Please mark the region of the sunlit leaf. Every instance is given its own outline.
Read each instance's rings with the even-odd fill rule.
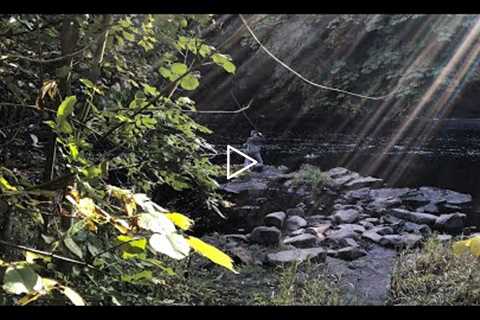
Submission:
[[[183,230],[189,230],[193,224],[195,222],[186,216],[179,213],[173,212],[175,213],[169,213],[164,215],[170,220],[177,226]]]
[[[17,188],[13,187],[3,176],[0,176],[0,188],[1,186],[2,190],[9,191],[17,191]]]
[[[178,75],[182,75],[188,71],[188,66],[182,63],[174,63],[173,65],[172,63],[171,70],[172,72]]]
[[[157,251],[156,252],[164,254],[176,260],[180,260],[188,256],[190,248],[187,241],[184,237],[180,235],[175,233],[167,234],[159,234],[155,233],[157,234],[153,234],[149,241],[149,243],[153,250]]]
[[[29,293],[41,290],[42,286],[43,286],[41,277],[29,266],[25,264],[19,264],[7,268],[4,275],[4,282],[3,289],[9,293],[16,294]]]
[[[85,306],[85,302],[83,299],[77,292],[70,288],[65,286],[62,291],[63,293],[74,305],[79,306]]]
[[[153,277],[153,273],[148,270],[146,270],[141,272],[130,275],[122,275],[121,278],[122,281],[136,284],[137,283],[141,283],[151,281]]]
[[[191,90],[195,90],[199,85],[199,81],[198,80],[194,75],[190,74],[188,75],[187,75],[180,81],[180,85],[183,89],[191,91]]]
[[[76,244],[72,238],[67,236],[64,240],[64,243],[67,248],[78,257],[81,259],[83,259],[83,253],[80,247]]]
[[[152,212],[154,213],[142,214],[137,215],[137,222],[138,226],[142,228],[156,233],[165,234],[169,234],[176,231],[175,226],[163,213]]]
[[[57,113],[57,119],[64,119],[73,113],[74,107],[75,104],[77,100],[76,96],[68,96],[60,105],[58,108]]]
[[[233,267],[233,260],[227,255],[220,250],[211,245],[206,243],[199,239],[191,236],[187,239],[189,244],[195,251],[209,259],[213,262],[226,268],[236,273]]]

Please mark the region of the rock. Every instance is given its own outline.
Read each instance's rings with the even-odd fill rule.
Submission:
[[[345,197],[345,198],[355,200],[363,200],[370,199],[370,188],[360,188],[362,189],[358,189],[346,192]]]
[[[421,234],[425,236],[431,234],[432,232],[429,226],[425,224],[421,224],[421,225],[415,223],[409,222],[405,222],[401,227],[399,231],[403,232],[412,233],[416,233]]]
[[[414,190],[401,197],[402,203],[403,203],[409,206],[418,207],[426,205],[430,203],[430,200],[421,193],[420,193],[416,190]]]
[[[415,234],[401,234],[403,235],[395,234],[391,234],[393,235],[388,235],[382,236],[382,239],[380,240],[380,244],[384,246],[398,248],[411,248],[416,246],[423,238],[421,235]]]
[[[330,223],[326,223],[324,224],[320,224],[313,227],[308,227],[306,230],[306,232],[316,235],[321,234],[323,235],[329,228],[330,230],[331,225]]]
[[[345,168],[340,167],[336,167],[331,169],[324,173],[332,179],[335,179],[346,175],[350,173],[351,171]]]
[[[235,263],[242,263],[247,265],[251,265],[255,264],[255,260],[251,253],[245,248],[243,247],[235,247],[228,250],[232,257]]]
[[[369,240],[375,243],[379,243],[382,238],[382,236],[373,231],[369,230],[370,231],[364,231],[366,232],[362,233],[362,238],[368,239]]]
[[[352,181],[361,177],[358,173],[354,172],[350,172],[350,173],[341,176],[337,178],[334,178],[329,181],[327,185],[335,189],[339,189],[343,187],[348,183]]]
[[[299,207],[294,207],[296,208],[287,209],[286,213],[288,217],[289,216],[298,216],[303,217],[305,216],[305,212],[303,208]]]
[[[380,220],[380,223],[385,224],[389,224],[393,227],[395,228],[400,226],[404,224],[406,222],[396,217],[389,214],[386,215],[382,216]]]
[[[366,187],[370,187],[379,185],[383,183],[383,179],[376,178],[370,177],[360,177],[355,179],[354,179],[345,184],[344,186],[349,189],[358,189]]]
[[[372,228],[371,232],[372,231],[380,235],[384,235],[393,234],[394,230],[390,227],[386,226],[377,226],[373,228]]]
[[[360,245],[354,239],[350,238],[345,238],[340,241],[340,243],[341,245],[347,247],[360,247]]]
[[[275,227],[258,226],[260,227],[256,227],[251,233],[250,236],[250,240],[257,243],[267,245],[278,245],[280,241],[281,233],[279,229]]]
[[[441,242],[447,242],[451,240],[453,238],[452,235],[446,234],[439,234],[436,236],[436,240],[437,239]]]
[[[374,189],[370,190],[369,196],[373,199],[388,199],[399,198],[410,192],[412,190],[409,188],[377,188],[379,189]]]
[[[357,223],[362,226],[367,230],[372,229],[374,227],[374,223],[373,225],[372,223],[365,220],[362,220]]]
[[[307,226],[307,221],[301,217],[299,216],[289,216],[286,221],[286,229],[290,231],[293,231],[303,227]]]
[[[368,253],[364,250],[357,247],[346,247],[335,251],[336,252],[334,256],[336,258],[338,258],[344,260],[351,261],[366,255]]]
[[[380,199],[376,199],[372,202],[367,205],[366,208],[367,211],[378,213],[379,212],[384,212],[386,209],[401,205],[401,200],[397,198],[391,198],[387,199],[381,198]]]
[[[374,245],[367,255],[359,258],[353,262],[349,262],[330,257],[326,258],[326,272],[339,276],[341,289],[345,291],[345,298],[354,296],[351,302],[356,304],[385,305],[390,288],[391,276],[393,272],[395,262],[396,252],[393,250]],[[353,269],[351,268],[354,263],[360,264]]]
[[[294,247],[301,248],[310,248],[315,247],[317,246],[319,242],[319,238],[318,238],[314,235],[305,233],[297,236],[285,238],[283,242],[286,245],[293,245]]]
[[[422,187],[418,190],[433,203],[440,203],[445,202],[451,205],[464,206],[469,205],[472,201],[471,195],[467,194],[460,193],[446,189],[442,189],[433,187]]]
[[[444,214],[439,216],[435,222],[434,227],[435,229],[451,233],[458,233],[462,231],[465,225],[466,215],[462,213],[454,213],[450,214]]]
[[[330,220],[326,217],[322,215],[315,215],[304,218],[307,220],[308,225],[313,226],[319,225],[322,224],[329,223]]]
[[[372,217],[370,218],[366,218],[365,221],[369,222],[375,225],[379,224],[380,222],[381,221],[377,218]]]
[[[249,237],[247,235],[241,234],[227,234],[223,236],[227,239],[232,239],[236,241],[240,241],[247,242],[249,241]]]
[[[295,230],[288,233],[289,236],[297,236],[305,233],[306,229],[302,228]]]
[[[429,214],[409,211],[404,209],[393,209],[389,212],[396,217],[402,219],[416,223],[421,224],[434,225],[437,218],[436,216]]]
[[[423,212],[427,213],[436,214],[440,213],[440,211],[436,204],[430,203],[417,209],[418,212]]]
[[[232,182],[225,184],[221,186],[221,189],[227,192],[238,194],[239,194],[246,191],[264,191],[268,189],[268,187],[266,183],[255,180],[248,180],[250,181],[240,182]]]
[[[346,238],[358,238],[361,233],[365,232],[365,228],[362,226],[354,224],[344,224],[338,226],[339,230],[336,230],[327,235],[327,239],[330,239],[336,242],[338,242]]]
[[[359,213],[357,210],[353,209],[349,209],[345,210],[337,210],[333,216],[335,222],[340,223],[352,223],[359,219]]]
[[[326,258],[326,251],[321,248],[311,248],[307,249],[297,249],[281,251],[280,252],[267,254],[267,262],[272,265],[282,265],[292,263],[303,262],[309,259],[314,262],[324,262]]]
[[[282,229],[286,217],[286,213],[282,211],[277,211],[279,212],[274,212],[266,215],[264,219],[264,222],[266,226],[272,226]]]

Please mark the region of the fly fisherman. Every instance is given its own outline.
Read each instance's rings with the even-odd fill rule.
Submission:
[[[245,143],[244,146],[245,153],[253,158],[258,161],[258,164],[263,165],[263,160],[261,154],[262,145],[264,144],[265,140],[265,139],[261,133],[255,130],[250,131],[250,136]],[[244,164],[245,166],[249,164],[249,160],[247,159],[246,158]]]

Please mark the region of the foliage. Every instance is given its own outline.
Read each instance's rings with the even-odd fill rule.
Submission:
[[[392,278],[390,304],[401,305],[471,305],[480,303],[480,275],[478,267],[478,258],[468,253],[457,255],[452,252],[452,243],[442,243],[433,236],[425,244],[423,248],[402,252],[397,260]]]
[[[42,176],[49,176],[48,168],[53,168],[53,175],[60,178],[37,185],[38,176],[23,177],[7,167],[0,167],[0,194],[15,211],[29,213],[36,221],[44,243],[29,245],[39,245],[53,255],[72,255],[82,267],[81,272],[90,273],[92,268],[113,273],[112,277],[122,282],[134,283],[156,281],[151,270],[159,269],[167,275],[172,272],[157,255],[181,261],[190,256],[191,249],[234,272],[232,261],[226,254],[190,235],[194,220],[180,213],[164,209],[151,199],[151,195],[161,186],[177,191],[194,190],[198,196],[190,201],[197,207],[189,216],[202,217],[206,209],[220,210],[221,197],[216,193],[219,168],[211,164],[204,151],[210,148],[204,137],[210,130],[194,121],[188,114],[196,112],[195,102],[187,96],[201,85],[201,70],[210,65],[222,68],[228,75],[236,72],[231,58],[200,38],[202,30],[214,22],[211,15],[81,15],[4,15],[0,17],[0,33],[5,39],[0,45],[1,82],[4,102],[36,111],[37,125],[43,122],[52,139],[39,138],[45,145],[46,166]],[[6,292],[25,295],[18,303],[28,303],[55,290],[63,293],[76,305],[82,301],[73,290],[39,274],[22,262],[22,274],[12,267],[20,262],[6,263]],[[52,260],[49,270],[62,279],[64,268]],[[161,201],[169,201],[167,197],[160,195]],[[35,278],[35,284],[24,282]]]

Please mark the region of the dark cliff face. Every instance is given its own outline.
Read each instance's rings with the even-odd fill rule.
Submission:
[[[477,104],[480,87],[478,83],[478,51],[479,35],[478,16],[470,15],[256,15],[246,16],[247,21],[264,45],[288,65],[307,78],[315,82],[367,95],[380,96],[393,92],[392,96],[384,100],[367,100],[327,91],[307,84],[280,65],[259,48],[235,14],[218,16],[221,32],[212,33],[209,40],[217,45],[226,41],[226,46],[222,51],[231,55],[237,67],[237,73],[233,76],[219,70],[206,73],[199,91],[194,97],[200,109],[209,110],[238,110],[235,98],[243,105],[254,98],[252,106],[246,113],[255,127],[262,131],[281,136],[297,135],[312,136],[322,131],[353,132],[357,131],[362,135],[383,131],[394,132],[406,124],[404,119],[427,119],[455,117],[460,118],[480,118],[480,109]],[[210,115],[198,118],[220,134],[247,136],[252,126],[243,114],[231,115]]]

